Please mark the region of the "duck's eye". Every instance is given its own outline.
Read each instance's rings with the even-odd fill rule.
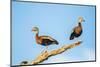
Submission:
[[[32,31],[36,31],[34,28]]]
[[[34,31],[36,31],[35,29]]]

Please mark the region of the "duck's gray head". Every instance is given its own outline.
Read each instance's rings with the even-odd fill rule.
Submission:
[[[39,28],[37,27],[33,27],[32,30],[32,32],[37,33],[35,34],[39,33]]]
[[[80,22],[85,22],[84,18],[83,17],[79,17],[78,20],[78,22],[82,23]]]

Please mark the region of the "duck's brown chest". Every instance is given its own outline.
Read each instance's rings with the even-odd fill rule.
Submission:
[[[82,27],[78,26],[80,27],[76,27],[75,29],[75,32],[76,34],[80,34],[81,30],[82,32]]]
[[[42,42],[41,38],[36,36],[36,41],[38,44],[42,44]]]

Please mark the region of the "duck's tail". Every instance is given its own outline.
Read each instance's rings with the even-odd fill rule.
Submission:
[[[73,40],[75,35],[74,33],[71,33],[70,40]]]
[[[57,45],[59,44],[58,41],[57,42],[56,40],[52,42]]]

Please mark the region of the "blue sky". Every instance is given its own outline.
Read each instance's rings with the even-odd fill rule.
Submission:
[[[83,41],[83,43],[79,46],[69,50],[61,54],[51,57],[47,60],[41,63],[54,63],[65,62],[82,61],[86,61],[95,60],[95,7],[93,6],[83,6],[69,5],[51,4],[41,3],[37,3],[19,2],[15,2],[15,0],[12,4],[12,61],[13,65],[20,64],[20,62],[26,60],[31,61],[37,57],[41,52],[41,51],[45,49],[45,47],[37,44],[35,41],[35,34],[32,32],[31,31],[33,27],[38,27],[39,29],[39,35],[46,35],[51,36],[56,39],[59,43],[59,45],[53,45],[49,46],[48,51],[50,51],[59,48],[64,45],[66,44],[70,44],[75,42],[79,40]],[[79,16],[82,16],[85,20],[86,21],[82,23],[83,28],[83,32],[81,36],[77,39],[72,40],[69,40],[69,37],[71,33],[73,28],[78,25],[78,20],[77,20]]]

